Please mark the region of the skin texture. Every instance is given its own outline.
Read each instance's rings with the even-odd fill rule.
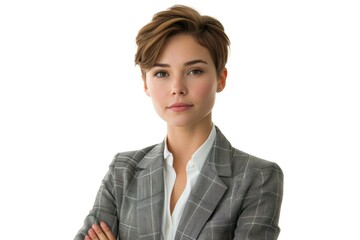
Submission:
[[[156,112],[167,124],[167,144],[174,157],[174,162],[173,166],[177,175],[171,196],[170,211],[174,208],[178,199],[182,193],[186,185],[186,164],[193,154],[207,138],[212,128],[212,120],[211,113],[214,105],[217,92],[221,92],[224,88],[226,83],[227,71],[225,67],[218,75],[213,61],[209,52],[206,48],[197,43],[195,39],[189,34],[178,34],[168,39],[163,47],[154,67],[148,69],[143,77],[145,93],[151,98]],[[116,240],[104,222],[99,225],[94,224],[85,238],[85,240]]]

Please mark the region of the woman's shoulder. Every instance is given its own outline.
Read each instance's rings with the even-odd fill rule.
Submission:
[[[242,160],[248,162],[249,165],[254,168],[264,168],[275,167],[279,167],[276,162],[259,157],[245,152],[240,150],[236,148],[234,148],[234,157]]]
[[[238,166],[234,168],[237,169],[242,169],[239,171],[248,172],[264,172],[262,171],[276,172],[281,175],[283,175],[283,173],[281,167],[274,161],[269,160],[250,154],[235,148],[233,148],[233,164]]]
[[[240,171],[248,170],[253,169],[273,169],[277,171],[282,171],[278,164],[274,161],[264,159],[255,155],[250,154],[244,151],[240,150],[232,145],[222,133],[218,127],[217,129],[217,137],[215,143],[216,148],[219,153],[219,156],[225,157],[229,156],[232,162],[231,165],[236,169]]]

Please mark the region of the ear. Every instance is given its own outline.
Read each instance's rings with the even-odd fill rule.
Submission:
[[[226,84],[227,74],[227,70],[225,67],[220,73],[219,75],[217,88],[217,92],[220,92],[225,88]]]
[[[142,74],[142,78],[144,85],[144,90],[148,97],[149,96],[150,98],[150,95],[146,80],[146,75],[144,74]]]

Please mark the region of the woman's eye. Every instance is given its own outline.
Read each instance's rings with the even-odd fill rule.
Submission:
[[[156,77],[161,78],[167,77],[169,75],[165,72],[156,72],[155,75]]]
[[[187,73],[190,75],[197,75],[203,73],[203,71],[198,69],[193,69],[195,70],[191,70]]]

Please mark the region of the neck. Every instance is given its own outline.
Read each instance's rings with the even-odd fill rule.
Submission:
[[[184,127],[180,127],[168,126],[167,137],[167,143],[169,150],[177,161],[186,162],[190,159],[194,152],[205,142],[209,135],[212,128],[212,124],[211,117],[200,124],[196,124],[189,126]]]

